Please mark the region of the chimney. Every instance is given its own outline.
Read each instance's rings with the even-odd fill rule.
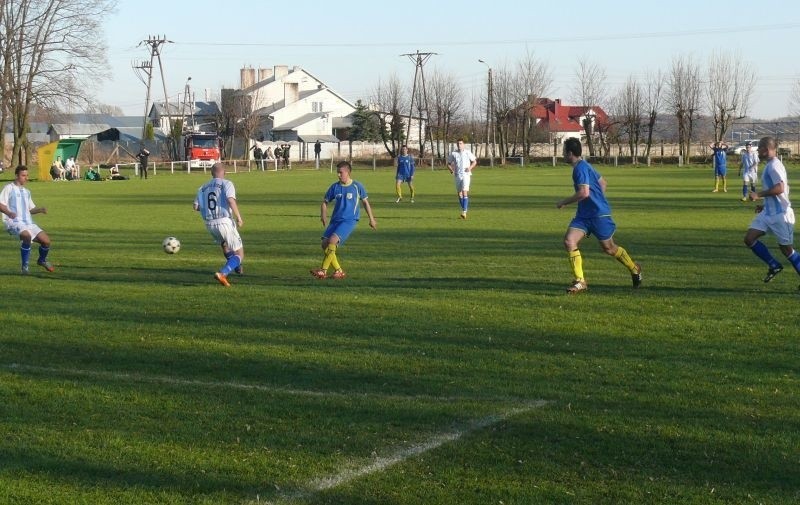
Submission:
[[[258,73],[258,78],[259,82],[270,79],[273,75],[273,69],[269,68],[259,68]]]
[[[240,71],[240,88],[242,89],[246,88],[255,84],[256,71],[252,68],[242,68]]]
[[[274,78],[277,80],[288,75],[288,66],[286,65],[275,65],[273,71],[274,69]]]
[[[284,83],[284,106],[287,106],[299,100],[299,83]]]

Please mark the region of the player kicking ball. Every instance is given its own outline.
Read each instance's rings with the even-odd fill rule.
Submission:
[[[202,186],[198,191],[192,208],[199,212],[204,220],[206,228],[217,244],[221,246],[226,262],[219,271],[214,274],[214,278],[223,286],[229,287],[228,275],[233,271],[241,274],[244,253],[242,240],[238,230],[243,226],[243,221],[238,207],[235,188],[232,182],[226,179],[224,166],[220,163],[215,163],[211,170],[212,179]]]
[[[324,255],[322,265],[320,269],[311,270],[311,274],[318,279],[324,279],[328,277],[327,272],[330,267],[334,268],[333,279],[344,279],[346,275],[339,262],[336,253],[338,247],[343,244],[354,230],[360,218],[360,203],[369,217],[369,224],[372,229],[376,229],[376,221],[373,215],[366,190],[362,184],[351,178],[351,166],[349,162],[343,161],[337,164],[337,171],[338,181],[332,184],[328,189],[321,204],[320,217],[322,224],[326,228],[321,239],[321,245]],[[327,208],[329,202],[335,202],[329,225],[327,219]]]

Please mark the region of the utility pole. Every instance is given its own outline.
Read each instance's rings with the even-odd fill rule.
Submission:
[[[172,144],[173,140],[171,135],[172,123],[171,115],[165,81],[164,70],[160,55],[161,47],[164,43],[172,43],[172,41],[167,40],[165,36],[148,36],[148,38],[140,42],[139,46],[144,44],[150,47],[150,58],[149,62],[142,61],[132,65],[137,74],[144,83],[144,79],[137,73],[141,71],[147,74],[147,79],[146,83],[147,89],[145,108],[145,116],[142,134],[141,145],[143,148],[147,121],[147,116],[149,112],[153,63],[154,59],[158,59],[159,71],[161,76],[162,86],[164,94],[165,109],[171,134],[167,137],[170,139],[173,158],[174,158],[175,150]]]
[[[493,95],[493,82],[492,69],[483,59],[477,60],[487,66],[488,70],[487,93],[487,103],[486,136],[487,152],[489,148],[491,142],[490,166],[494,168],[496,130],[493,126],[493,116],[494,112]],[[490,132],[494,136],[490,140]]]
[[[430,137],[431,147],[431,153],[434,153],[433,140],[430,134],[429,110],[423,66],[431,56],[438,54],[430,52],[420,53],[418,49],[415,53],[402,54],[401,56],[408,56],[415,64],[415,72],[411,96],[411,102],[409,110],[406,140],[407,143],[410,136],[411,122],[413,113],[414,101],[417,91],[417,86],[418,76],[421,82],[422,96],[422,100],[419,106],[420,114],[420,120],[425,122],[425,129],[424,136]],[[420,157],[423,157],[424,147],[424,139],[420,127]]]

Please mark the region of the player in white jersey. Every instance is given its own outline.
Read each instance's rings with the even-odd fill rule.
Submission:
[[[38,226],[32,220],[32,214],[47,214],[47,207],[37,207],[32,200],[30,192],[25,186],[28,181],[28,171],[26,166],[20,165],[15,170],[15,180],[4,187],[0,193],[0,210],[4,226],[8,233],[18,237],[21,242],[20,246],[21,260],[21,272],[26,275],[29,271],[29,261],[32,240],[39,243],[39,255],[37,263],[50,273],[55,269],[47,259],[51,242],[49,236]]]
[[[231,271],[242,273],[242,264],[244,253],[242,240],[237,228],[243,227],[243,221],[237,204],[235,187],[232,182],[226,179],[224,166],[220,163],[216,163],[211,168],[212,179],[199,189],[193,205],[194,209],[200,213],[210,234],[221,247],[226,259],[226,263],[214,276],[219,283],[226,287],[231,286],[227,278]]]
[[[455,174],[455,183],[461,209],[460,219],[466,219],[469,203],[469,195],[472,171],[477,164],[476,156],[470,151],[466,150],[463,139],[457,139],[457,150],[452,152],[448,158],[448,168],[451,174]]]
[[[757,174],[758,164],[760,160],[757,153],[752,148],[750,142],[747,142],[745,148],[741,153],[741,162],[739,175],[743,176],[742,201],[748,201],[748,184],[749,186],[750,192],[756,192],[756,184],[758,176]]]
[[[768,265],[769,269],[763,281],[768,283],[779,273],[783,270],[783,266],[774,258],[759,238],[769,232],[776,236],[780,250],[800,275],[800,255],[793,247],[793,231],[795,218],[789,197],[790,191],[786,171],[782,163],[777,157],[777,141],[772,137],[765,137],[759,140],[758,150],[759,155],[767,160],[762,176],[762,190],[758,192],[750,192],[749,198],[755,201],[763,198],[763,204],[756,206],[757,215],[752,221],[744,239],[745,244],[763,261]]]

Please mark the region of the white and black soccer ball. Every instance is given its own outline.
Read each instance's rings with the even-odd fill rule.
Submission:
[[[164,252],[168,254],[175,254],[180,251],[181,245],[180,241],[175,237],[170,236],[163,240],[162,245]]]

